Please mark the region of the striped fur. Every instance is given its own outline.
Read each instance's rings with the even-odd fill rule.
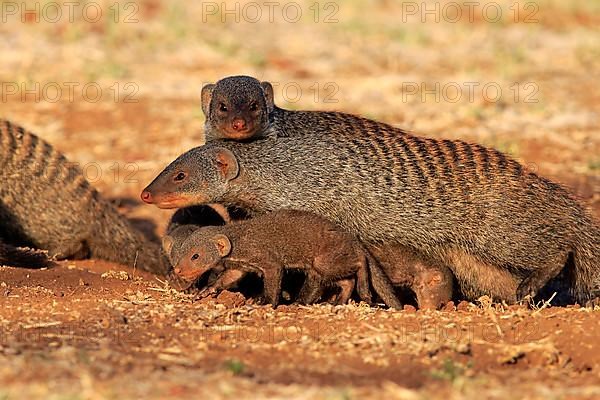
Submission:
[[[51,256],[60,259],[93,257],[136,267],[155,273],[164,273],[164,258],[159,256],[159,245],[148,240],[139,232],[107,201],[87,182],[80,169],[43,139],[6,120],[0,120],[0,235],[12,243],[47,250]]]

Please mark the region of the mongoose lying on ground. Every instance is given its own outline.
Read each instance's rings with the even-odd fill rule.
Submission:
[[[0,242],[0,266],[8,266],[28,268],[40,268],[45,267],[51,264],[45,252],[38,250],[23,248],[17,248]]]
[[[382,130],[374,131],[363,125],[361,135],[327,134],[315,136],[282,137],[275,140],[262,140],[245,143],[218,141],[188,151],[168,166],[142,193],[143,201],[167,208],[215,202],[237,206],[257,214],[287,208],[309,211],[325,217],[369,244],[397,242],[436,259],[452,269],[465,296],[472,299],[485,294],[511,302],[536,293],[566,265],[572,273],[572,293],[581,304],[596,294],[600,284],[599,228],[571,194],[561,186],[524,169],[520,164],[497,151],[461,141],[437,140]]]
[[[107,201],[87,182],[80,169],[70,162],[59,152],[41,138],[6,120],[0,120],[0,236],[11,243],[47,250],[49,255],[58,259],[92,257],[137,267],[154,273],[164,274],[168,265],[164,265],[159,255],[160,245],[152,242],[136,229]]]
[[[266,300],[274,306],[278,305],[284,268],[300,269],[306,271],[307,278],[299,296],[300,301],[307,304],[313,303],[321,296],[326,285],[356,277],[359,296],[364,300],[370,302],[369,278],[376,292],[388,306],[402,308],[387,277],[360,242],[325,219],[307,212],[287,210],[280,210],[251,219],[218,227],[204,227],[194,232],[183,245],[186,251],[175,267],[175,272],[186,279],[194,280],[206,272],[215,268],[259,271],[264,281],[264,293]]]

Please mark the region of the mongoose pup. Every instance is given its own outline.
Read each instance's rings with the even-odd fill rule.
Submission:
[[[449,269],[435,260],[424,256],[404,246],[387,243],[381,245],[370,245],[366,248],[378,262],[384,272],[390,280],[393,286],[409,289],[413,292],[416,298],[417,304],[420,309],[437,309],[447,304],[453,298],[453,275]]]
[[[357,287],[360,298],[370,302],[369,278],[376,292],[388,306],[400,309],[402,305],[396,297],[392,286],[387,277],[359,241],[350,234],[339,229],[332,223],[316,215],[306,212],[290,210],[281,210],[239,222],[218,227],[204,227],[193,233],[186,241],[183,246],[189,250],[181,257],[174,271],[184,278],[194,280],[207,271],[220,267],[224,269],[246,269],[250,271],[259,271],[263,278],[265,299],[274,306],[278,305],[284,268],[299,269],[306,271],[306,281],[299,295],[300,301],[307,304],[315,302],[322,294],[324,287],[337,281],[357,277]]]
[[[207,84],[202,88],[201,99],[202,110],[206,117],[205,128],[205,142],[217,139],[226,139],[240,141],[249,141],[254,139],[299,136],[306,135],[339,134],[362,135],[363,131],[392,133],[396,135],[406,133],[400,129],[387,124],[345,113],[328,111],[295,111],[279,108],[274,103],[274,93],[272,85],[268,82],[261,82],[250,76],[232,76],[221,79],[215,84]]]
[[[162,242],[164,251],[169,258],[171,265],[175,266],[178,265],[183,255],[190,252],[191,248],[199,246],[196,240],[188,240],[193,233],[204,226],[221,226],[225,224],[213,223],[200,225],[188,224],[178,226],[163,237]],[[249,268],[235,268],[235,266],[225,269],[223,264],[209,269],[214,274],[213,279],[209,279],[208,285],[201,291],[197,294],[204,296],[215,294],[223,290],[230,289],[241,281],[245,276]],[[171,286],[184,290],[190,288],[208,269],[195,268],[194,270],[188,269],[189,274],[170,274],[170,282]],[[334,283],[340,288],[339,294],[333,299],[333,304],[343,304],[347,303],[353,292],[355,285],[355,278],[349,278],[346,280],[341,280]],[[193,214],[195,218],[206,211],[199,210],[191,210],[195,207],[189,207],[178,210],[176,214],[183,210],[187,210]],[[404,276],[402,283],[405,283]],[[253,270],[250,272],[257,272]]]
[[[9,266],[27,268],[40,268],[50,266],[51,262],[48,258],[46,253],[43,251],[25,248],[17,248],[0,242],[0,266]]]
[[[168,266],[163,264],[159,255],[160,245],[150,241],[140,232],[88,183],[80,170],[44,140],[7,120],[0,120],[0,235],[12,244],[23,245],[48,251],[49,255],[58,259],[92,257],[137,267],[155,273],[164,274]]]
[[[167,258],[170,266],[175,266],[178,262],[182,254],[182,246],[185,241],[193,232],[202,227],[207,226],[220,226],[244,218],[244,214],[239,210],[233,209],[229,209],[217,204],[194,206],[178,209],[172,216],[167,227],[166,234],[162,240],[162,252]],[[223,288],[230,288],[240,281],[246,274],[241,271],[237,271],[232,269],[221,275],[212,277],[208,281],[209,287],[226,285],[228,286]],[[193,286],[196,282],[183,279],[174,273],[171,267],[168,276],[168,281],[171,286],[179,290],[185,290],[197,292]]]
[[[472,299],[485,294],[500,300],[513,301],[534,294],[566,266],[572,266],[572,294],[582,303],[597,293],[600,283],[599,228],[573,195],[559,185],[537,175],[498,151],[462,141],[438,140],[382,130],[372,131],[364,127],[362,135],[329,135],[286,137],[242,143],[231,141],[213,142],[186,152],[169,165],[142,193],[142,200],[166,208],[217,202],[237,206],[256,214],[287,208],[313,212],[335,223],[368,244],[395,242],[438,260],[452,269],[464,295]]]

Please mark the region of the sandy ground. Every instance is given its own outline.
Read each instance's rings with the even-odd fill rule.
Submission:
[[[201,85],[231,74],[250,74],[276,83],[276,103],[288,108],[342,110],[382,120],[428,136],[468,139],[506,151],[539,173],[569,186],[600,218],[600,8],[594,1],[517,3],[502,0],[499,21],[482,14],[485,2],[456,22],[450,22],[448,2],[439,2],[439,20],[394,1],[293,2],[303,13],[296,23],[291,8],[275,7],[272,22],[266,7],[256,22],[249,2],[239,2],[239,11],[227,15],[218,3],[150,0],[128,3],[97,2],[104,15],[95,23],[77,2],[72,20],[66,10],[57,21],[48,0],[14,14],[8,2],[0,3],[3,20],[0,26],[0,115],[30,128],[82,165],[87,177],[144,230],[162,233],[170,213],[139,204],[139,192],[173,157],[203,141],[199,96]],[[599,310],[572,308],[507,307],[488,303],[451,305],[439,312],[390,311],[354,304],[346,306],[283,306],[274,311],[232,292],[203,302],[173,291],[153,277],[115,265],[89,261],[63,263],[43,271],[0,268],[0,398],[94,399],[99,398],[383,398],[598,398],[600,394]]]

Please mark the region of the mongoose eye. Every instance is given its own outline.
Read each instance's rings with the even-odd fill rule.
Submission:
[[[174,180],[177,182],[182,181],[186,178],[186,174],[184,172],[180,172],[175,176]]]
[[[225,112],[229,111],[228,110],[225,104],[224,103],[220,103],[219,107],[220,111]]]
[[[250,110],[252,111],[256,111],[258,110],[258,106],[256,102],[252,103],[250,106]]]
[[[194,254],[191,258],[192,261],[194,261],[198,259],[199,257],[199,255],[198,254]]]

